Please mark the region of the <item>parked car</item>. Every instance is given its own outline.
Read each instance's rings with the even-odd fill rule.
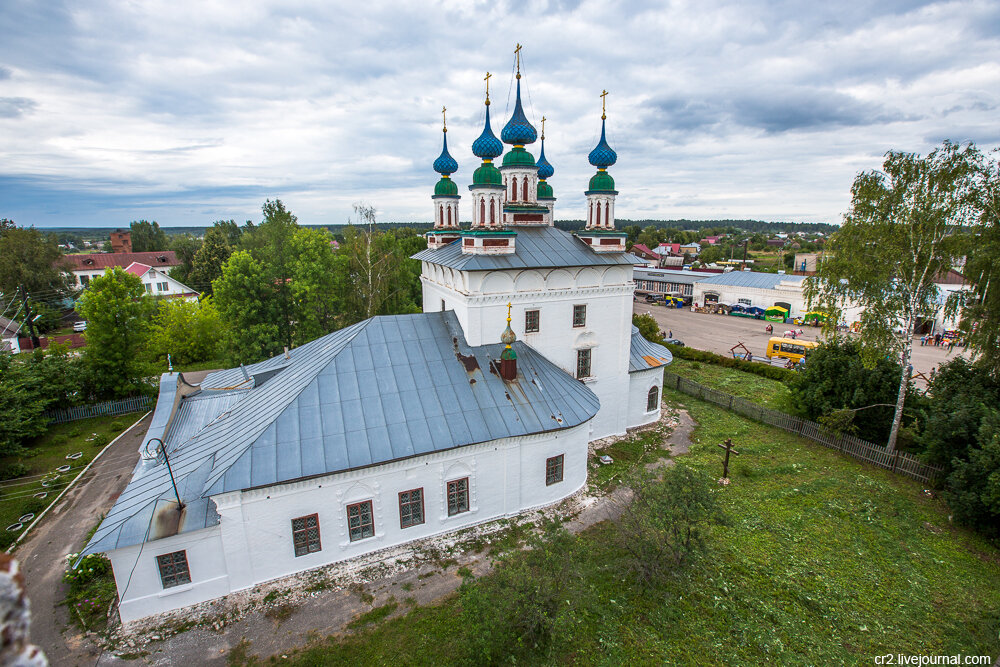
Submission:
[[[664,344],[674,345],[679,347],[683,347],[685,346],[684,342],[678,339],[674,338],[669,338],[664,340]]]
[[[78,321],[73,323],[73,332],[82,332],[86,330],[87,326],[87,321]]]

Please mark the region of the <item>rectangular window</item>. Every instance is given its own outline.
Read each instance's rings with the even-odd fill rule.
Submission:
[[[469,478],[464,478],[458,480],[447,482],[447,491],[448,515],[451,516],[469,511]]]
[[[163,588],[168,588],[185,584],[192,582],[186,557],[186,551],[183,550],[175,552],[157,556],[157,563]]]
[[[356,541],[372,537],[375,535],[373,514],[372,501],[364,501],[364,502],[353,504],[347,506],[347,511],[349,526],[349,533],[350,541]]]
[[[538,332],[540,325],[540,310],[529,310],[525,312],[525,332],[528,333]]]
[[[743,305],[750,306],[751,304],[751,300],[746,298],[738,298],[738,303]]]
[[[584,327],[586,324],[586,305],[574,305],[573,310],[573,327]]]
[[[90,281],[90,277],[86,275],[84,275],[80,277],[81,285],[85,287],[87,287],[88,286]]]
[[[401,528],[406,528],[424,523],[424,508],[422,488],[399,492],[399,501],[400,523]]]
[[[546,459],[546,485],[550,485],[564,481],[563,479],[564,455],[561,454],[557,456]]]
[[[144,285],[147,293],[151,293],[152,291],[152,284],[150,283],[145,283]]]
[[[577,378],[586,378],[591,376],[591,349],[584,349],[582,350],[578,350],[577,361]]]
[[[291,523],[295,556],[297,557],[321,551],[320,532],[317,513],[312,515],[292,519]]]
[[[169,286],[167,282],[161,282],[157,283],[157,290],[163,292],[163,291],[167,291]]]

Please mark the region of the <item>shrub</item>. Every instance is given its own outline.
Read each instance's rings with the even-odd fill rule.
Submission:
[[[662,479],[657,479],[655,472],[642,470],[634,475],[628,483],[633,492],[633,500],[625,506],[616,527],[616,542],[624,554],[627,565],[641,583],[646,583],[658,580],[683,565],[704,548],[702,526],[722,521],[722,515],[713,492],[713,482],[706,474],[683,465],[674,465],[663,470]]]
[[[102,447],[108,444],[110,438],[105,434],[98,434],[92,439],[91,444],[95,446],[98,446]]]
[[[80,554],[68,554],[67,559],[67,567],[63,579],[68,586],[67,594],[64,602],[70,610],[70,618],[85,630],[101,630],[107,622],[107,611],[117,595],[110,560],[99,554],[93,554],[84,557],[75,569],[71,567]]]
[[[17,478],[26,475],[28,472],[28,467],[22,463],[14,463],[0,468],[0,481],[4,481]]]
[[[37,514],[44,510],[47,504],[43,499],[32,498],[23,504],[20,511],[20,515],[31,514]]]
[[[74,438],[76,438],[82,435],[82,431],[80,427],[75,427],[68,432],[69,437]]]
[[[58,446],[62,445],[68,442],[69,436],[63,433],[59,433],[52,436],[49,440],[49,444],[53,445]]]
[[[113,432],[120,432],[125,428],[125,424],[122,422],[117,420],[112,422],[111,422],[109,426],[109,430]]]

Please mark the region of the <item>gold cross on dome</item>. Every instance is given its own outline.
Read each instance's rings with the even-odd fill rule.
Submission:
[[[543,116],[541,119],[541,124],[542,128],[541,137],[543,141],[544,139],[544,125],[547,119]]]
[[[447,131],[446,122],[446,107],[444,106],[442,107],[443,125],[443,131],[445,132]]]
[[[492,76],[490,72],[487,72],[484,78],[484,80],[486,83],[486,104],[489,104],[489,79]]]
[[[606,97],[609,91],[603,90],[599,97],[602,97],[602,120],[606,118],[606,106],[605,108]]]
[[[517,78],[520,78],[520,52],[523,46],[518,43],[516,46],[514,53],[515,53],[517,65]]]
[[[512,303],[510,302],[509,301],[507,305],[508,307],[507,321],[508,325],[509,325],[511,321],[511,313]]]

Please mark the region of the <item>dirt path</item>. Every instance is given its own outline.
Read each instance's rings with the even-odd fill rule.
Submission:
[[[64,598],[64,585],[62,581],[67,554],[77,552],[82,548],[85,535],[110,508],[127,484],[139,456],[138,451],[150,419],[148,415],[141,423],[116,440],[93,465],[80,482],[65,495],[14,553],[22,565],[32,612],[31,638],[34,643],[43,649],[52,665],[92,665],[100,652],[94,644],[70,629],[64,637],[63,630],[69,626],[67,610],[56,604]]]

